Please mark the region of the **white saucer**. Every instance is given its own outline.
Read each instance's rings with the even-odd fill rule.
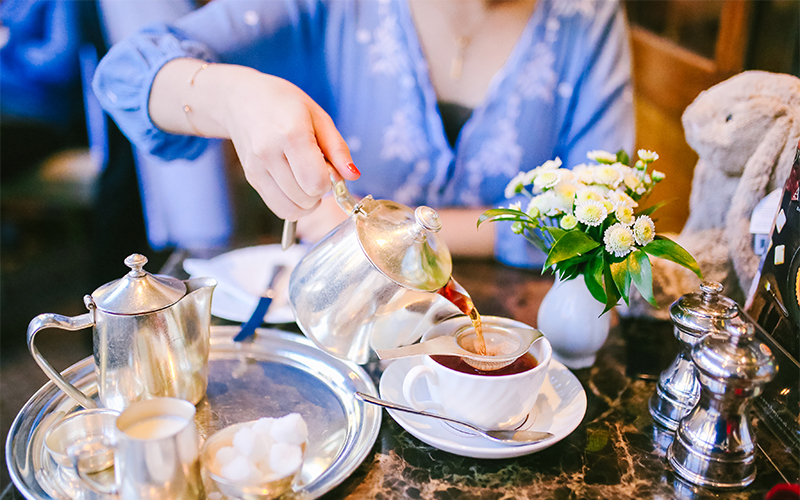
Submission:
[[[289,323],[295,320],[293,312],[287,300],[285,287],[288,282],[288,276],[296,264],[308,250],[307,246],[295,245],[283,252],[279,244],[247,247],[231,251],[209,259],[186,259],[183,264],[184,269],[194,278],[201,277],[215,278],[219,282],[212,296],[211,314],[217,317],[237,322],[246,322],[256,307],[261,295],[270,282],[274,266],[280,264],[288,267],[281,292],[280,282],[278,294],[263,320],[268,323]]]
[[[551,360],[545,382],[535,405],[521,429],[550,432],[555,436],[542,442],[519,446],[510,446],[490,441],[482,437],[459,430],[443,421],[428,417],[390,410],[389,414],[400,426],[422,441],[439,449],[458,455],[476,458],[508,458],[526,455],[549,447],[567,436],[577,428],[586,412],[587,404],[586,393],[575,375],[557,360]],[[398,404],[410,406],[402,394],[402,382],[405,375],[412,367],[421,363],[421,357],[416,357],[397,359],[386,368],[380,380],[379,389],[382,398]],[[425,391],[424,384],[416,384],[415,391]],[[420,399],[425,399],[428,394],[419,394]],[[476,412],[480,407],[480,402],[476,401]]]

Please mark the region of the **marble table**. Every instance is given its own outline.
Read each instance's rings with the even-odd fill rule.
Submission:
[[[539,452],[518,458],[489,460],[461,457],[434,448],[413,437],[385,413],[379,436],[370,454],[351,476],[324,497],[332,499],[386,499],[390,498],[461,499],[636,499],[707,498],[762,499],[775,484],[800,481],[800,466],[789,450],[755,420],[760,451],[757,456],[758,473],[755,482],[743,491],[719,492],[694,487],[680,480],[667,464],[664,456],[672,434],[654,425],[646,404],[654,391],[658,375],[675,357],[678,347],[669,322],[618,318],[615,314],[611,333],[592,368],[573,371],[588,394],[588,410],[578,428],[566,438]],[[552,284],[553,278],[535,271],[515,270],[487,260],[455,260],[453,276],[470,292],[479,311],[484,314],[510,317],[535,326],[538,305]],[[381,374],[380,364],[373,362],[365,366],[377,384]],[[2,500],[23,498],[12,488],[2,496]],[[180,258],[172,262],[178,275]]]

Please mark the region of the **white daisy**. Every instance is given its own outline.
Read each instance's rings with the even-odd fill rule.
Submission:
[[[562,164],[562,162],[559,157],[557,157],[553,160],[549,160],[547,161],[539,167],[543,170],[552,170],[560,168]]]
[[[519,172],[507,185],[505,189],[504,194],[507,199],[511,198],[522,191],[524,185],[523,182],[525,176],[525,172]]]
[[[613,188],[616,188],[622,180],[622,177],[618,171],[611,166],[603,166],[595,169],[595,178],[598,183],[609,186]]]
[[[646,245],[653,241],[655,236],[655,227],[651,218],[645,214],[637,218],[633,226],[633,233],[636,243],[642,246]]]
[[[661,181],[665,178],[665,174],[662,172],[655,170],[653,170],[651,174],[652,176],[652,180],[656,182],[660,182]]]
[[[600,225],[604,221],[608,214],[608,211],[602,202],[597,200],[590,200],[576,206],[574,214],[578,221],[588,226],[595,227]]]
[[[612,164],[616,162],[617,158],[615,154],[606,151],[600,150],[594,150],[587,153],[587,158],[591,160],[595,161],[599,163]]]
[[[533,181],[534,188],[539,191],[552,187],[559,183],[560,179],[560,172],[550,170],[539,174]]]
[[[603,200],[604,196],[591,187],[585,187],[577,189],[576,194],[576,204],[582,204],[591,201],[597,201],[599,202]]]
[[[615,211],[615,215],[618,221],[624,225],[628,226],[634,223],[635,219],[632,207],[622,205],[617,207]]]
[[[563,216],[559,222],[560,227],[565,230],[570,230],[576,227],[578,222],[577,218],[573,214],[568,214]]]
[[[626,193],[622,191],[615,191],[608,193],[607,197],[611,201],[615,208],[623,206],[632,208],[638,206],[638,203]]]
[[[652,162],[658,159],[659,155],[656,152],[643,149],[639,149],[637,153],[638,157],[642,160],[646,162]]]
[[[605,231],[603,239],[606,251],[612,254],[616,257],[623,257],[632,251],[635,240],[633,233],[630,228],[621,223],[617,223],[612,225]]]

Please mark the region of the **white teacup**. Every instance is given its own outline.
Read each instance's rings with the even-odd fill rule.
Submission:
[[[504,375],[488,375],[462,372],[445,366],[428,356],[424,356],[422,363],[409,370],[403,381],[403,394],[409,405],[418,410],[432,410],[447,416],[466,421],[487,429],[513,429],[521,424],[534,407],[547,373],[552,354],[552,348],[546,338],[541,338],[534,343],[528,351],[537,360],[537,365],[525,371]],[[443,335],[451,335],[471,324],[468,317],[455,317],[440,323],[423,336],[423,341]],[[529,325],[506,318],[483,316],[484,330],[489,330],[494,326],[510,329],[518,328],[531,329]],[[427,386],[430,399],[419,399],[416,385],[421,382]]]

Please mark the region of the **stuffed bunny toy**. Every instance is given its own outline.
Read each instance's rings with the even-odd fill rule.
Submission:
[[[794,76],[757,71],[746,71],[716,85],[700,94],[681,116],[687,142],[698,154],[699,159],[695,167],[690,200],[690,215],[677,241],[696,258],[706,280],[722,282],[725,295],[742,305],[759,265],[759,259],[754,252],[749,226],[751,214],[759,201],[774,189],[783,187],[790,170],[800,135],[800,80]],[[619,308],[621,315],[669,319],[669,305],[682,295],[699,290],[699,279],[686,269],[662,259],[652,258],[654,296],[660,308],[655,310],[637,294],[632,294],[630,306]]]

